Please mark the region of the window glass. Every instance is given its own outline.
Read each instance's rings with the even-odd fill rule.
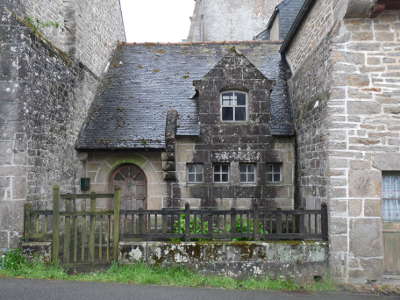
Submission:
[[[282,164],[280,163],[269,163],[271,164],[267,164],[267,182],[272,183],[278,183],[282,181]]]
[[[223,107],[222,110],[222,119],[225,121],[232,121],[234,120],[233,113],[233,107]]]
[[[223,121],[246,121],[247,117],[247,94],[242,92],[225,92],[221,94],[221,104],[222,105],[221,112],[221,117]]]
[[[214,182],[220,183],[224,183],[229,182],[229,164],[227,163],[216,163],[218,164],[214,164]]]
[[[203,164],[187,164],[187,179],[189,183],[199,183],[203,182]]]
[[[243,183],[254,183],[256,178],[256,164],[242,163],[239,164],[240,176],[240,182]]]
[[[400,221],[400,172],[383,172],[383,205],[382,209],[383,219],[385,221],[391,222],[396,221]]]

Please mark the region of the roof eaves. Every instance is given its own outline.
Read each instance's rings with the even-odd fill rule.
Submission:
[[[305,1],[295,20],[288,33],[281,47],[280,52],[282,54],[286,53],[298,31],[306,18],[316,2],[315,0],[305,0]]]

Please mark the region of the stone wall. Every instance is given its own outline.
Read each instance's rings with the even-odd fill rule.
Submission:
[[[326,244],[322,242],[225,242],[207,242],[203,243],[189,242],[176,243],[154,242],[120,242],[120,262],[126,264],[143,262],[165,266],[177,265],[186,266],[206,274],[220,275],[241,278],[248,277],[267,276],[271,278],[278,278],[285,277],[302,283],[313,282],[314,277],[324,277],[327,273],[328,248]]]
[[[2,20],[6,21],[1,26],[1,50],[0,81],[1,97],[0,106],[0,149],[2,153],[0,161],[0,247],[16,247],[23,224],[23,205],[27,199],[39,206],[45,206],[50,196],[51,185],[57,183],[62,185],[63,190],[73,192],[81,175],[81,164],[74,149],[75,141],[94,95],[97,82],[96,76],[42,39],[39,33],[34,34],[14,18],[11,13],[3,11]]]
[[[248,209],[252,206],[254,199],[259,199],[268,203],[275,208],[292,209],[294,204],[294,143],[293,138],[276,138],[273,143],[272,147],[268,150],[268,157],[259,159],[257,166],[257,183],[252,185],[239,183],[239,161],[244,162],[238,157],[232,158],[231,171],[232,181],[227,184],[220,184],[214,185],[212,181],[212,154],[208,151],[195,151],[200,146],[195,140],[188,138],[179,138],[176,147],[176,163],[177,183],[173,183],[174,187],[173,191],[179,191],[178,197],[180,206],[184,207],[185,203],[189,203],[192,208],[199,208],[205,205],[212,200],[207,200],[210,194],[217,194],[214,205],[221,209],[229,209],[233,208],[242,209]],[[197,162],[203,163],[207,170],[205,182],[196,184],[188,183],[187,174],[187,163]],[[282,163],[282,182],[278,183],[270,183],[266,182],[265,168],[263,165],[268,162],[273,162]],[[209,146],[204,145],[204,150]],[[223,189],[223,193],[218,191]],[[233,146],[229,144],[228,148]]]
[[[333,41],[332,46],[333,75],[332,88],[336,91],[331,100],[335,107],[332,116],[341,121],[333,124],[330,130],[336,138],[335,142],[329,150],[330,172],[338,175],[332,185],[335,192],[330,197],[336,208],[335,216],[337,225],[331,233],[337,243],[330,254],[342,258],[347,269],[346,276],[350,278],[376,278],[382,275],[383,249],[381,206],[382,171],[399,171],[400,129],[398,95],[400,91],[399,77],[400,61],[398,57],[400,44],[400,11],[386,11],[375,19],[345,19],[340,29],[339,34]]]
[[[331,66],[328,61],[329,57],[329,40],[326,38],[297,71],[297,72],[289,81],[289,86],[296,132],[297,172],[298,205],[310,209],[320,209],[321,203],[327,201],[328,193],[328,177],[327,146],[329,142],[327,134],[328,121],[327,118],[327,109],[330,90],[329,82],[330,80]]]
[[[120,4],[120,0],[95,0],[89,1],[67,0],[21,0],[22,10],[22,15],[30,18],[39,20],[43,25],[39,25],[39,28],[54,45],[66,52],[72,55],[75,59],[79,60],[98,76],[102,74],[109,60],[111,53],[116,46],[116,41],[126,41]],[[48,21],[55,22],[52,24]]]
[[[267,23],[275,8],[282,0],[197,0],[195,10],[192,19],[192,23],[189,34],[188,41],[194,42],[205,41],[230,41],[251,40],[259,33],[265,29]]]

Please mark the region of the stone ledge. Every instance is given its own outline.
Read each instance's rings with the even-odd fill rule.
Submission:
[[[222,275],[239,278],[254,276],[267,276],[273,278],[285,277],[294,279],[301,282],[313,280],[314,276],[325,276],[328,272],[328,244],[323,242],[304,242],[288,241],[284,242],[184,242],[180,243],[162,242],[120,242],[120,263],[131,264],[139,262],[143,262],[165,266],[182,265],[199,271],[206,274]]]

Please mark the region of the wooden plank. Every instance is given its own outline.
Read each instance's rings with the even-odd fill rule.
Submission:
[[[31,220],[32,214],[31,216],[32,209],[32,205],[31,203],[28,203],[24,204],[24,241],[29,241],[30,239],[32,222]]]
[[[185,205],[185,239],[187,242],[190,238],[191,233],[190,230],[190,205],[191,204],[187,203]]]
[[[89,256],[89,261],[90,263],[94,263],[95,259],[95,235],[96,217],[94,213],[96,210],[96,195],[93,191],[90,195],[90,210],[91,214],[90,217],[89,240],[88,244]]]
[[[321,232],[322,238],[324,241],[328,241],[329,237],[328,230],[328,208],[326,203],[322,203],[321,208]]]
[[[71,217],[69,216],[65,216],[64,221],[65,219],[64,230],[64,236],[63,259],[63,263],[70,263],[71,237],[72,226]],[[66,202],[65,208],[67,212],[71,211],[71,204],[70,202]]]
[[[66,199],[71,199],[69,200],[78,199],[90,199],[91,195],[92,194],[63,194],[62,193],[61,198]],[[96,199],[105,198],[113,198],[114,194],[94,194],[96,195]]]
[[[59,262],[59,255],[60,239],[59,241],[60,235],[59,225],[60,221],[59,209],[60,195],[60,187],[56,185],[54,186],[53,187],[53,220],[52,225],[53,229],[52,246],[52,255],[51,253],[53,263],[58,264]]]
[[[119,250],[120,230],[120,220],[121,200],[121,190],[122,189],[118,188],[115,190],[114,203],[114,217],[113,246],[113,257],[115,261],[117,261],[119,257]]]

